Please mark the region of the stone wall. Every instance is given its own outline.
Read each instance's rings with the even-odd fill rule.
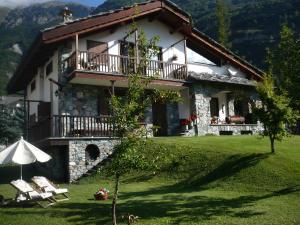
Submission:
[[[100,139],[102,140],[96,139],[98,140],[70,140],[69,143],[69,160],[68,164],[69,172],[69,181],[71,182],[76,180],[79,178],[89,170],[91,169],[112,154],[114,145],[117,143],[117,140],[109,139]],[[86,148],[90,145],[94,145],[98,147],[99,151],[99,155],[95,160],[89,158],[91,157],[87,157],[87,155]]]
[[[197,116],[197,131],[198,135],[215,134],[219,134],[220,129],[215,126],[210,126],[211,122],[210,101],[213,96],[222,91],[225,91],[235,93],[239,93],[242,95],[249,96],[250,99],[258,99],[257,95],[253,87],[247,86],[236,85],[217,83],[202,83],[200,84],[195,84],[193,88],[194,90],[193,96],[195,104],[194,109]],[[228,102],[227,111],[229,115],[234,115],[234,97],[228,94]],[[234,133],[239,133],[240,126]],[[234,129],[234,127],[231,128]]]
[[[93,116],[98,115],[98,96],[101,95],[103,88],[89,85],[84,85],[68,84],[63,90],[60,94],[59,99],[59,107],[60,113],[65,114],[67,114],[77,116]]]

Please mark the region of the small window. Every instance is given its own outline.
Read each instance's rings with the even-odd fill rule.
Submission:
[[[53,68],[53,62],[52,61],[49,63],[48,64],[46,67],[46,76],[48,76],[51,72],[52,74]]]
[[[31,83],[30,88],[31,92],[33,92],[36,88],[36,82],[34,79]]]

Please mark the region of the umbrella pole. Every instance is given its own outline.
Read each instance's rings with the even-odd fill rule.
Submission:
[[[22,163],[21,165],[21,181],[22,179]]]

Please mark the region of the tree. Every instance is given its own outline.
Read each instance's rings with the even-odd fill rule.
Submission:
[[[278,45],[273,50],[268,52],[267,62],[269,70],[275,75],[276,80],[276,84],[280,93],[286,93],[291,100],[289,105],[295,110],[300,108],[300,36],[296,36],[294,32],[284,23],[281,28],[280,37],[280,41]]]
[[[230,18],[228,6],[225,2],[224,0],[216,0],[216,15],[217,21],[218,35],[218,39],[219,43],[225,47],[230,48],[231,46],[230,41],[229,43],[230,27]]]
[[[262,107],[255,109],[255,113],[257,117],[263,124],[265,130],[260,134],[263,136],[268,136],[270,140],[271,148],[271,152],[275,154],[275,140],[281,141],[285,137],[288,135],[288,126],[292,126],[295,124],[297,117],[297,113],[294,112],[290,106],[290,100],[286,94],[277,94],[275,88],[273,74],[269,73],[265,75],[263,82],[257,85],[257,90],[259,95],[262,102]]]
[[[0,112],[1,110],[0,117],[0,143],[5,144],[13,142],[21,136],[23,132],[24,117],[23,108],[21,107],[17,107],[13,108],[13,109],[1,104],[0,107]]]
[[[115,134],[120,138],[119,142],[115,147],[112,161],[109,166],[109,170],[113,175],[115,179],[115,185],[112,204],[112,221],[114,225],[117,224],[116,210],[121,176],[133,170],[139,169],[143,169],[146,167],[155,167],[155,163],[160,157],[147,154],[146,155],[138,151],[143,148],[146,143],[147,128],[141,127],[141,122],[145,116],[146,109],[151,106],[152,102],[158,102],[177,101],[180,97],[179,92],[155,90],[150,91],[146,89],[148,86],[155,77],[143,77],[145,69],[148,67],[149,61],[154,55],[157,55],[159,50],[156,44],[159,40],[158,35],[148,40],[144,32],[134,24],[129,31],[129,35],[136,35],[138,50],[134,49],[130,49],[130,56],[135,58],[134,69],[129,70],[128,79],[128,89],[125,97],[120,97],[112,94],[111,104],[112,108],[112,118],[114,125]]]

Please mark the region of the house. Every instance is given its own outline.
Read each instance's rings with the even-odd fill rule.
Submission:
[[[9,94],[24,90],[27,103],[27,139],[46,149],[53,157],[52,164],[47,168],[55,177],[75,180],[109,155],[116,140],[113,136],[113,125],[110,119],[109,98],[112,90],[118,95],[123,95],[127,85],[126,74],[135,67],[136,59],[129,56],[128,51],[129,46],[136,47],[135,34],[128,35],[129,26],[134,20],[145,32],[149,38],[158,35],[160,51],[149,63],[144,75],[160,74],[151,83],[150,88],[177,90],[181,93],[182,102],[170,104],[153,104],[148,111],[143,125],[150,127],[154,125],[160,127],[154,136],[182,135],[186,136],[212,134],[245,134],[259,132],[260,126],[252,117],[252,110],[259,102],[254,87],[255,83],[262,80],[263,72],[251,65],[193,27],[190,16],[171,2],[164,0],[154,0],[117,10],[67,22],[41,31],[8,84]]]

